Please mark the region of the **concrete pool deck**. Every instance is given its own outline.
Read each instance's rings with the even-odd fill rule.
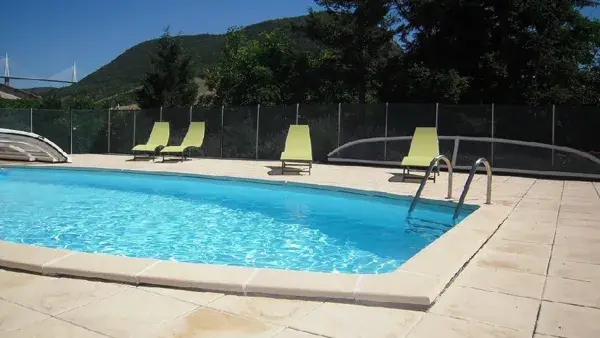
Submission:
[[[191,288],[198,279],[235,288],[220,291],[252,294],[259,293],[312,297],[317,300],[276,299],[115,284],[33,275],[0,270],[0,330],[10,330],[10,336],[32,332],[28,323],[4,326],[17,318],[18,309],[38,312],[39,323],[32,326],[42,330],[90,330],[110,336],[172,336],[243,337],[248,336],[307,337],[311,334],[334,337],[452,337],[467,333],[471,336],[532,337],[533,333],[564,337],[600,337],[600,300],[598,291],[600,287],[600,200],[598,183],[542,180],[496,175],[493,184],[493,204],[481,208],[391,274],[376,276],[337,275],[343,279],[320,278],[313,274],[250,268],[251,275],[229,266],[222,276],[214,266],[160,262],[77,253],[5,243],[0,244],[0,258],[5,266],[51,274],[87,273],[81,277],[112,278],[134,284],[165,278],[185,283],[173,286]],[[234,161],[201,159],[180,163],[126,162],[127,157],[102,155],[75,155],[72,166],[161,171],[278,180],[335,186],[413,196],[419,184],[397,182],[397,169],[316,165],[311,176],[276,175],[277,162]],[[323,302],[332,293],[339,300],[421,305],[420,311]],[[447,177],[444,172],[437,183],[428,183],[423,197],[442,200],[445,196]],[[479,175],[473,183],[467,203],[480,204],[484,201],[485,178]],[[103,288],[117,287],[119,292],[90,296],[73,285]],[[454,198],[458,197],[466,176],[458,173],[454,181]],[[65,295],[58,297],[56,289],[44,290],[43,283],[53,284],[55,289],[64,284]],[[154,302],[164,317],[155,317],[145,306]],[[40,304],[60,307],[63,311],[52,313]],[[190,301],[205,295],[217,298],[201,302]],[[181,302],[176,295],[192,308],[183,311]],[[201,289],[215,289],[202,284]],[[300,296],[296,292],[313,293]],[[134,316],[130,324],[127,315]],[[282,288],[291,292],[282,294]]]

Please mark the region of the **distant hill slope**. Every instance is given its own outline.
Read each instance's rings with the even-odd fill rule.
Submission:
[[[53,87],[33,87],[31,88],[25,88],[21,90],[34,94],[39,95],[40,95],[44,94],[52,90],[54,90],[57,88]]]
[[[150,65],[150,54],[156,49],[157,39],[140,43],[130,48],[115,59],[71,86],[58,89],[52,92],[61,97],[66,97],[76,94],[89,96],[96,100],[108,99],[110,97],[118,97],[129,101],[133,97],[131,93],[139,84]],[[187,52],[191,54],[195,60],[199,77],[203,78],[205,69],[218,63],[220,59],[225,40],[225,34],[212,35],[208,34],[201,34],[175,37],[181,40]],[[305,20],[306,16],[295,17],[271,20],[248,26],[244,28],[249,38],[257,38],[261,33],[279,29],[289,33],[294,42],[302,49],[314,49],[318,48],[316,44],[305,36],[304,33],[293,29],[293,24],[297,24]]]

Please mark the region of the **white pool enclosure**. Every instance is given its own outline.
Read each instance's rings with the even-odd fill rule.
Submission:
[[[71,157],[53,142],[39,135],[33,133],[10,129],[0,128],[0,160],[13,160],[33,162],[37,161],[42,162],[60,163],[63,162],[71,163]]]

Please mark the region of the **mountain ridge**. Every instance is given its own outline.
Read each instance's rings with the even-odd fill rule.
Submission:
[[[139,85],[150,66],[150,54],[155,50],[158,38],[141,42],[129,48],[109,62],[71,86],[56,89],[50,92],[61,98],[79,95],[87,96],[96,101],[104,100],[109,97],[118,98],[123,93],[122,100],[129,101],[133,100],[132,92]],[[225,41],[226,34],[213,34],[203,33],[192,35],[178,35],[173,37],[179,39],[186,50],[192,57],[196,65],[197,77],[204,78],[206,69],[215,65],[220,61]],[[256,39],[263,33],[279,29],[290,36],[292,42],[300,48],[316,49],[320,48],[302,32],[294,29],[295,25],[302,23],[308,16],[301,16],[273,19],[242,27],[249,39]]]

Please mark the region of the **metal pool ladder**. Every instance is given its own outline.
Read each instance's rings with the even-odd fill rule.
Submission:
[[[457,218],[460,210],[464,203],[467,193],[469,189],[475,173],[480,164],[484,164],[487,175],[487,183],[486,204],[491,204],[491,196],[492,176],[492,172],[491,167],[487,159],[483,158],[479,158],[472,166],[458,203],[453,216],[453,220]]]
[[[411,203],[408,213],[409,217],[419,200],[423,190],[429,178],[434,167],[438,164],[440,160],[443,160],[446,164],[448,168],[448,193],[447,198],[450,199],[452,198],[452,182],[453,172],[452,165],[450,161],[446,156],[442,155],[438,155],[431,161],[429,166],[426,171],[425,175],[422,180],[420,184],[416,194]]]

